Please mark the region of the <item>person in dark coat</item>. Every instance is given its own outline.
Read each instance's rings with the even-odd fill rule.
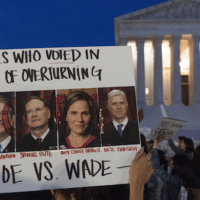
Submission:
[[[196,177],[197,175],[198,184],[198,188],[200,191],[200,145],[198,145],[195,150],[194,153],[194,158],[192,162],[194,166],[194,170]]]
[[[179,199],[181,190],[181,186],[184,186],[186,190],[189,188],[197,189],[198,187],[198,182],[193,170],[193,167],[191,162],[187,156],[182,154],[178,154],[172,157],[172,169],[171,173],[169,173],[163,169],[160,165],[159,157],[158,152],[158,145],[164,138],[165,140],[165,133],[158,136],[154,143],[153,149],[151,151],[151,163],[154,170],[154,174],[155,172],[157,176],[159,176],[163,183],[163,187],[161,193],[160,200],[175,200]]]
[[[112,91],[108,93],[108,102],[107,106],[112,115],[113,119],[114,120],[105,125],[104,129],[104,133],[102,136],[102,142],[103,146],[127,145],[134,144],[139,144],[140,142],[139,135],[138,122],[134,120],[127,117],[127,114],[128,104],[126,96],[124,92],[120,90],[112,90]]]
[[[175,154],[179,155],[183,155],[189,158],[190,162],[191,161],[193,160],[194,144],[192,140],[192,139],[184,137],[183,137],[180,143],[179,147],[176,147],[172,139],[168,139],[168,143],[170,147],[175,153]]]
[[[43,99],[37,96],[31,96],[26,100],[25,105],[25,114],[24,118],[26,122],[26,123],[30,129],[30,133],[29,133],[19,140],[17,144],[17,151],[21,152],[22,151],[31,151],[52,150],[56,150],[57,148],[57,135],[55,130],[50,130],[48,126],[48,122],[51,116],[51,114],[50,110]]]

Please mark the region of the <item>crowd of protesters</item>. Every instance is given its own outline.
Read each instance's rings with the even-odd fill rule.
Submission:
[[[150,157],[152,166],[154,172],[144,189],[144,200],[185,200],[189,199],[187,196],[187,191],[191,189],[194,191],[198,192],[198,189],[200,189],[200,146],[197,146],[194,150],[194,144],[192,139],[185,137],[178,137],[177,141],[178,145],[175,145],[172,139],[169,139],[168,142],[169,147],[173,150],[175,155],[171,157],[165,155],[164,151],[159,150],[158,147],[160,142],[165,139],[165,133],[163,133],[154,141],[150,141],[146,142],[143,134],[142,136],[143,140],[142,145],[146,150],[146,154]],[[197,199],[200,199],[198,196]]]

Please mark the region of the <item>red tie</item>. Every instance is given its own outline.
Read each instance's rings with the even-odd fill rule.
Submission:
[[[37,138],[36,140],[40,146],[42,139],[43,138]]]

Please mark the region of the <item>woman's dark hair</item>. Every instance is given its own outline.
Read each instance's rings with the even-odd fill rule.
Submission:
[[[185,138],[187,137],[183,136],[180,136],[177,138],[181,141]]]
[[[69,109],[72,104],[80,100],[82,100],[86,101],[89,107],[89,111],[91,115],[90,122],[88,127],[86,131],[89,134],[95,135],[97,132],[96,133],[97,119],[97,112],[95,104],[91,96],[85,92],[81,91],[77,91],[70,93],[66,98],[64,103],[64,107],[61,118],[61,134],[65,137],[67,137],[70,133],[71,130],[70,129],[66,120],[66,116]]]
[[[83,196],[83,190],[85,189],[81,188],[72,188],[67,189],[57,189],[53,190],[53,194],[54,198],[51,200],[55,200],[60,196],[61,196],[66,200],[71,200],[71,197],[72,193],[77,200],[81,200],[83,198],[82,194]]]
[[[171,172],[172,175],[176,175],[177,176],[181,179],[183,180],[183,185],[187,190],[187,188],[191,188],[196,189],[197,187],[198,186],[196,177],[194,173],[194,169],[192,164],[189,159],[185,156],[181,155],[176,155],[172,157],[173,162],[173,166],[174,166]]]
[[[184,137],[186,138],[183,138],[183,142],[185,143],[186,147],[186,151],[194,152],[194,144],[192,139],[188,138]]]
[[[151,140],[146,142],[147,152],[150,152],[153,147],[154,142],[155,141]]]
[[[168,162],[165,158],[165,154],[162,150],[158,150],[158,153],[160,162],[160,166],[162,166],[167,172],[168,166]]]
[[[95,187],[77,188],[61,189],[57,189],[53,190],[53,194],[54,198],[51,200],[56,200],[60,195],[66,199],[67,200],[71,200],[72,193],[76,200],[83,200],[94,199],[98,199],[111,200],[111,194],[110,196],[111,191],[110,187],[104,186],[97,186],[99,187]],[[95,198],[96,197],[98,198]]]
[[[194,157],[193,162],[195,170],[195,174],[199,177],[200,177],[200,145],[198,146],[197,146],[194,152]]]

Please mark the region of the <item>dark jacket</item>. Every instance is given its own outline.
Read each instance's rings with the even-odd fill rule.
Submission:
[[[175,153],[175,154],[179,155],[183,155],[189,158],[190,161],[194,160],[193,159],[193,153],[189,151],[182,151],[184,150],[177,148],[179,147],[176,147],[172,139],[170,139],[169,138],[168,143],[170,147]]]
[[[147,183],[144,188],[144,198],[142,199],[147,200],[160,200],[161,190],[163,186],[163,182],[161,180],[159,176],[157,176],[155,172],[154,172]]]
[[[175,176],[172,175],[166,171],[160,166],[160,162],[158,154],[158,149],[152,149],[151,154],[151,163],[154,170],[155,174],[159,176],[163,183],[163,188],[162,188],[160,200],[177,200],[179,199],[179,195],[181,190],[181,185],[183,185],[183,181],[179,177],[175,175]]]
[[[34,151],[51,150],[56,150],[57,148],[57,135],[56,131],[49,131],[49,132],[46,136],[43,141],[39,146],[38,142],[31,136],[31,133],[28,134],[19,140],[17,144],[17,150],[18,152],[25,151]]]
[[[122,136],[120,136],[118,132],[115,127],[114,128],[113,122],[109,122],[109,123],[105,125],[104,129],[104,133],[102,136],[102,142],[103,146],[109,146],[124,145],[139,144],[140,142],[138,124],[138,122],[133,120],[134,119],[129,119],[129,120],[126,126],[123,131]]]

